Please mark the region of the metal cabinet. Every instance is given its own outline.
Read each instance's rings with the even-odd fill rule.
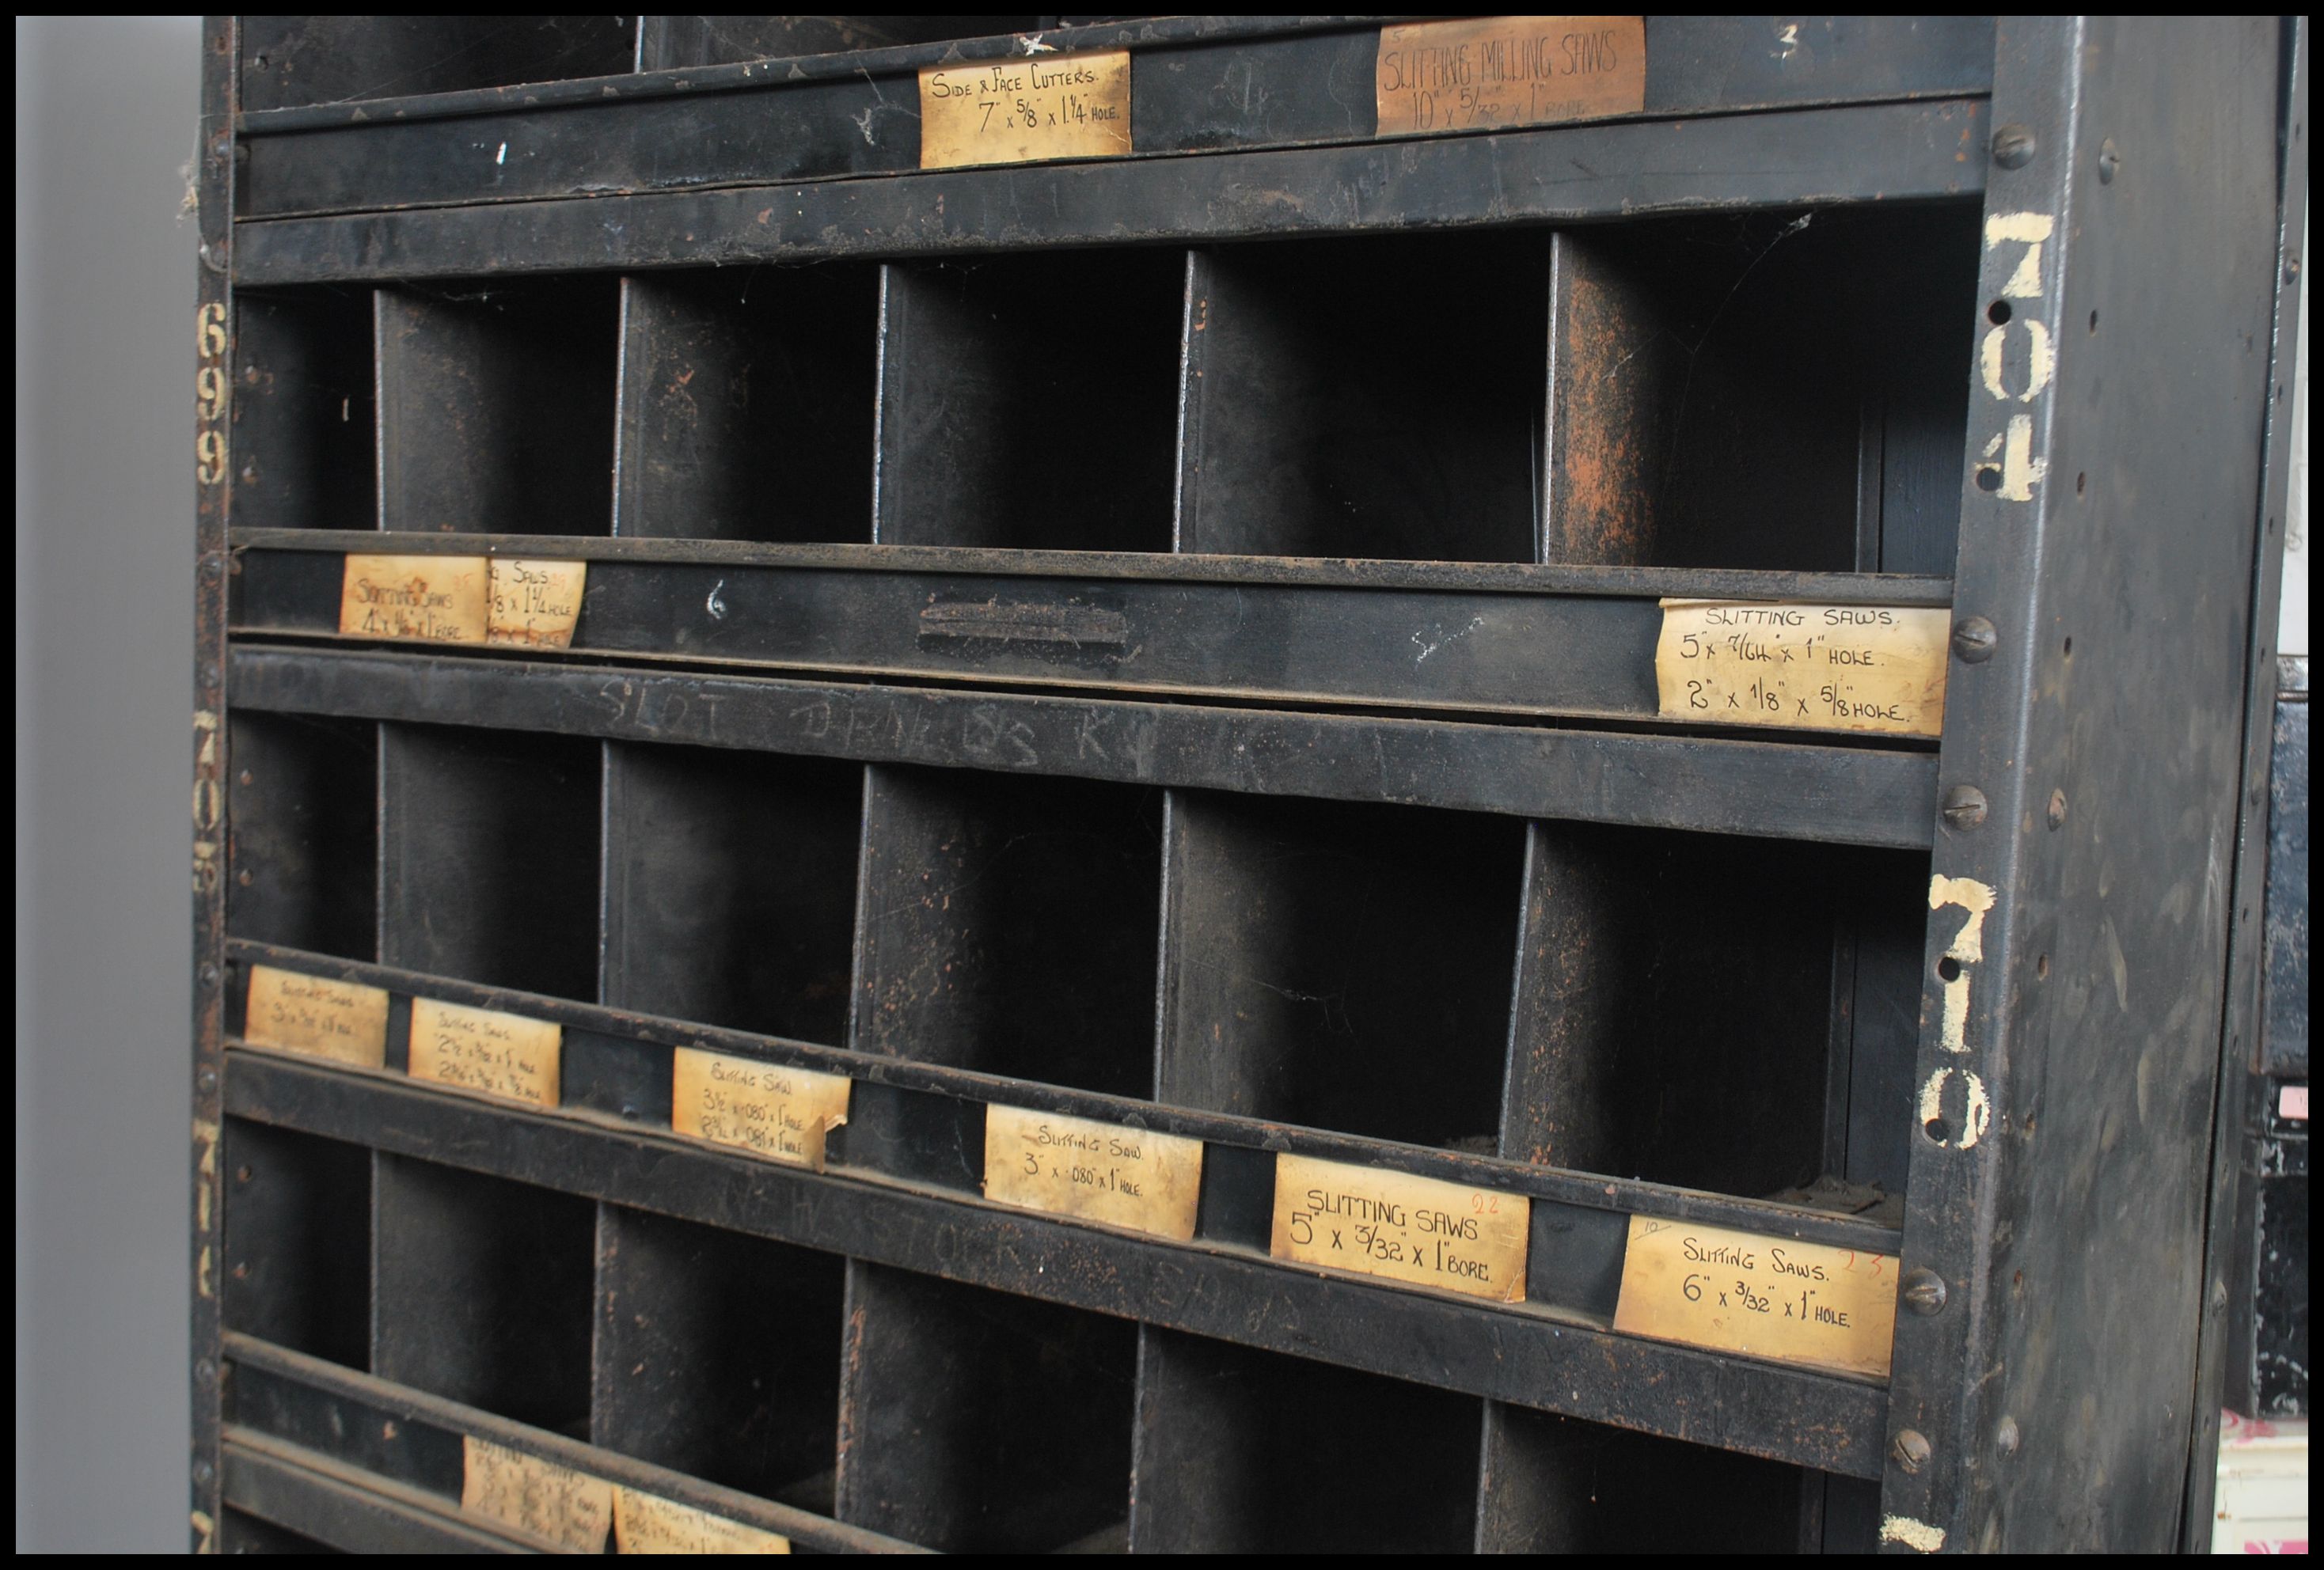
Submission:
[[[693,1547],[1555,1550],[2164,1547],[2206,1527],[2238,1115],[2220,1088],[2252,1029],[2285,399],[2304,199],[2305,28],[2272,20],[1890,18],[272,18],[208,22],[199,299],[194,1528],[203,1547]],[[1909,673],[1926,724],[1862,695],[1856,663]],[[1005,149],[945,95],[1027,116]],[[1680,642],[1705,606],[1728,612],[1715,658]]]

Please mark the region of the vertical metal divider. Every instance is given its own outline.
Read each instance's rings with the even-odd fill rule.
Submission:
[[[895,359],[901,353],[902,302],[899,297],[899,265],[891,262],[878,262],[879,275],[874,356],[873,431],[871,538],[874,545],[895,544],[895,530],[888,523],[888,511],[897,476],[891,459],[891,446],[899,440],[899,427],[890,408],[901,381]]]
[[[1209,257],[1202,249],[1189,249],[1185,256],[1171,543],[1172,554],[1188,554],[1199,546],[1187,514],[1200,454],[1203,328],[1207,326]],[[1176,917],[1182,880],[1177,851],[1185,827],[1182,792],[1166,788],[1163,796],[1156,977],[1151,1094],[1157,1102],[1170,1102],[1174,1088],[1169,1072],[1176,1021],[1177,989],[1172,978],[1183,957]],[[1131,1554],[1158,1546],[1152,1489],[1146,1474],[1151,1429],[1166,1417],[1159,1408],[1155,1370],[1157,1329],[1141,1321],[1135,1354],[1127,1547]]]
[[[1518,894],[1516,951],[1511,969],[1507,1045],[1501,1077],[1496,1153],[1505,1159],[1536,1159],[1531,1104],[1536,1092],[1522,1072],[1536,1022],[1525,1003],[1532,996],[1535,972],[1545,957],[1534,954],[1537,914],[1536,891],[1545,825],[1530,821],[1526,827]],[[1553,500],[1563,493],[1555,481],[1557,390],[1564,360],[1560,333],[1570,322],[1571,311],[1564,298],[1566,232],[1554,230],[1550,238],[1549,308],[1542,368],[1542,397],[1534,425],[1533,477],[1535,560],[1546,563],[1559,559],[1549,519]],[[1501,1497],[1495,1485],[1502,1469],[1496,1465],[1503,1443],[1501,1403],[1488,1399],[1480,1401],[1473,1545],[1477,1552],[1522,1551],[1533,1538],[1500,1519]]]
[[[390,748],[395,727],[383,721],[374,726],[374,959],[389,964],[389,914],[390,841],[392,833]],[[384,1336],[383,1291],[384,1272],[381,1254],[383,1200],[392,1157],[374,1148],[370,1153],[370,1184],[366,1218],[368,1235],[366,1251],[368,1282],[366,1372],[385,1377],[381,1351]],[[386,289],[372,289],[374,532],[388,530],[389,423],[388,416],[391,368],[386,347]]]

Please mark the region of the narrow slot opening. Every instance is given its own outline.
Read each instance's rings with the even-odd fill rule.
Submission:
[[[1222,248],[1198,257],[1188,320],[1187,452],[1180,547],[1185,552],[1493,562],[1533,561],[1546,373],[1548,238],[1536,231],[1300,241]]]
[[[237,527],[370,529],[377,525],[372,299],[370,289],[324,289],[236,292],[234,351],[217,370],[226,384],[215,391],[232,399],[233,516]],[[206,402],[214,390],[198,388]]]
[[[371,1157],[362,1147],[228,1117],[218,1149],[225,1185],[222,1318],[226,1328],[354,1368],[367,1368],[370,1281]]]
[[[643,17],[646,30],[638,69],[647,70],[858,51],[919,43],[1038,31],[1054,24],[1055,19],[1038,16],[674,16]]]
[[[870,538],[877,356],[877,272],[865,267],[739,268],[626,280],[623,442],[618,533],[626,536],[788,542],[867,542]]]
[[[1557,235],[1554,266],[1551,443],[1543,559],[1556,562],[1778,570],[1950,574],[1957,535],[1969,389],[1960,369],[1983,323],[1976,293],[1978,209],[1958,205],[1906,209],[1840,209],[1659,219]]]
[[[241,66],[237,81],[243,108],[259,110],[627,73],[632,68],[634,19],[612,16],[307,15],[241,18]]]
[[[877,537],[882,544],[1148,552],[1170,550],[1185,253],[1174,249],[1052,252],[886,268]]]
[[[483,983],[587,1001],[597,998],[600,744],[562,737],[395,724],[383,727],[383,838],[381,959],[386,964]]]
[[[595,1205],[574,1196],[383,1153],[375,1165],[374,1373],[383,1377],[577,1439],[587,1438],[590,1394]]]
[[[883,766],[872,769],[865,839],[864,969],[856,1030],[861,1049],[1119,1095],[1146,1097],[1152,1092],[1154,995],[1159,904],[1161,803],[1159,792],[1065,779]]]
[[[845,1041],[862,795],[862,767],[843,761],[695,748],[613,746],[608,751],[606,815],[609,851],[605,1001],[613,1006],[836,1045]]]
[[[1533,840],[1502,1153],[1516,1159],[1888,1218],[1904,1184],[1917,1036],[1928,861],[1923,854],[1565,823],[1541,823]]]
[[[1513,820],[1438,810],[1186,792],[1174,794],[1169,868],[1171,959],[1167,969],[1161,1099],[1168,1103],[1445,1148],[1489,1153],[1498,1123],[1523,861],[1523,825]]]
[[[594,1444],[729,1487],[828,1516],[833,1509],[844,1262],[835,1256],[609,1206],[601,1214]]]
[[[1119,1546],[1128,1511],[1137,1329],[1133,1323],[853,1261],[850,1275],[838,1501],[839,1519],[944,1552],[1036,1552]]]
[[[1486,1425],[1486,1463],[1480,1497],[1479,1548],[1488,1553],[1660,1553],[1791,1554],[1805,1550],[1871,1552],[1876,1545],[1868,1532],[1858,1544],[1849,1536],[1852,1520],[1824,1520],[1823,1474],[1774,1461],[1526,1409],[1494,1404]]]
[[[226,921],[230,935],[366,961],[375,956],[377,726],[367,722],[235,708],[228,716],[228,836]]]
[[[1135,1551],[1184,1553],[1466,1553],[1475,1535],[1480,1402],[1474,1397],[1148,1327],[1140,1366],[1139,1453],[1131,1534]]]
[[[382,527],[390,530],[586,536],[610,532],[618,343],[618,284],[611,277],[577,277],[405,284],[376,294]]]
[[[338,1555],[342,1550],[260,1518],[229,1507],[219,1512],[217,1547],[218,1552],[230,1555]]]

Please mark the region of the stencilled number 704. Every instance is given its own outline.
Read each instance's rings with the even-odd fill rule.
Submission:
[[[2010,269],[1996,298],[1987,308],[1988,327],[1979,345],[1979,379],[1988,396],[2006,405],[2031,405],[2047,390],[2055,376],[2055,344],[2048,324],[2038,315],[2015,306],[2015,300],[2038,301],[2043,298],[2044,254],[2056,232],[2053,216],[2034,212],[1988,214],[1986,221],[1985,250],[2001,252]],[[2012,410],[2001,432],[1988,441],[1977,466],[1978,487],[2009,501],[2028,502],[2046,477],[2047,459],[2033,451],[2035,423],[2033,413]]]

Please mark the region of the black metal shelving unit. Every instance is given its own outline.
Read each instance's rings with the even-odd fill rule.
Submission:
[[[198,336],[193,1529],[202,1549],[539,1548],[791,1543],[802,1550],[2144,1549],[2207,1540],[2247,1039],[2255,1039],[2273,627],[2305,178],[2305,23],[2274,19],[1644,18],[1631,105],[1384,134],[1379,73],[1414,18],[243,18],[207,22]],[[1934,616],[1941,730],[1689,711],[1657,676],[1687,603]],[[1287,1246],[1281,1170],[1296,1160],[1519,1215],[1487,1294]],[[1739,1346],[1647,1318],[1651,1259],[1696,1234],[1877,1277],[1877,1332]],[[1090,67],[1121,52],[1128,133],[1116,155],[936,168],[923,78]],[[1002,1202],[988,1153],[1011,1108],[1135,1134],[1191,1164],[1177,1230]],[[776,1160],[692,1132],[677,1084],[707,1059],[841,1088],[845,1119]],[[464,1091],[429,1053],[457,1028],[524,1060],[520,1098]],[[554,629],[500,636],[528,570]],[[283,986],[301,987],[337,1044],[283,1031]]]

